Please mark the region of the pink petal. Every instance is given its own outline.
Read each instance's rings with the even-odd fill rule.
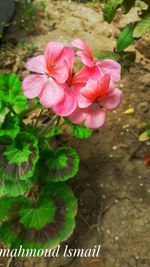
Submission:
[[[108,74],[106,74],[101,78],[102,79],[98,81],[99,84],[98,89],[99,93],[98,91],[98,96],[101,97],[106,95],[108,91],[110,83],[110,75]]]
[[[105,108],[109,110],[113,110],[117,108],[118,108],[118,107],[120,104],[122,97],[122,93],[119,89],[115,89],[109,93],[106,97],[100,99],[100,101],[98,103]]]
[[[26,77],[23,81],[22,85],[24,94],[26,97],[31,99],[37,97],[41,92],[45,85],[47,80],[46,76],[42,75],[30,75]]]
[[[48,43],[46,47],[44,57],[45,55],[45,59],[47,66],[48,70],[51,70],[52,64],[55,64],[63,49],[63,45],[61,43],[52,41]]]
[[[64,47],[63,51],[64,57],[67,63],[70,76],[72,74],[74,63],[74,50],[70,47]]]
[[[93,59],[94,60],[91,49],[89,47],[86,43],[79,39],[77,39],[73,41],[72,44],[73,46],[78,48],[84,51],[81,51],[77,52],[77,55],[80,56],[82,61],[86,66],[91,67],[94,65]]]
[[[89,111],[89,115],[87,117],[85,121],[85,125],[87,128],[94,129],[102,127],[105,123],[106,119],[106,115],[105,112],[100,109],[95,109],[97,110],[91,110]]]
[[[28,60],[26,65],[27,69],[31,71],[32,72],[40,73],[41,74],[45,74],[47,71],[45,59],[43,55],[39,55],[39,56],[34,57]]]
[[[77,72],[73,78],[74,83],[75,82],[79,81],[81,83],[86,84],[89,79],[96,80],[96,82],[99,78],[100,80],[101,75],[100,77],[100,72],[98,68],[98,67],[95,66],[91,68],[87,67],[82,68],[78,73]]]
[[[58,65],[53,69],[51,71],[51,76],[60,84],[61,84],[65,83],[68,77],[69,72],[68,71],[68,67],[66,61],[63,65],[61,64],[62,65]]]
[[[111,75],[111,79],[115,82],[119,81],[120,80],[121,68],[120,64],[117,62],[111,59],[107,60],[105,60],[101,62],[98,63],[98,66],[103,73],[104,74],[109,74]]]
[[[84,109],[77,108],[69,117],[70,120],[75,124],[80,124],[84,122],[87,116],[86,110]]]
[[[83,41],[78,38],[79,39],[75,39],[74,42],[73,40],[71,44],[75,47],[85,51],[88,56],[92,58],[93,58],[92,52],[88,45]]]
[[[64,92],[61,86],[55,82],[52,78],[49,78],[49,79],[45,85],[44,90],[43,88],[42,92],[39,97],[40,99],[40,103],[44,106],[50,108],[62,101],[62,100],[64,97]]]
[[[83,63],[84,64],[88,67],[93,67],[94,65],[93,59],[92,59],[87,55],[86,54],[84,51],[79,51],[75,54],[80,57]]]
[[[65,92],[65,96],[64,98],[60,103],[53,107],[54,112],[59,115],[62,116],[68,116],[72,113],[73,113],[77,106],[77,100],[75,95],[72,89],[73,88],[67,87],[66,86]]]
[[[78,104],[80,108],[85,108],[89,107],[92,103],[92,101],[88,99],[81,94],[79,94],[77,98]]]
[[[80,92],[78,99],[78,101],[79,107],[83,108],[87,107],[95,101],[99,93],[98,82],[95,81],[90,79],[87,83],[86,86],[81,89]]]

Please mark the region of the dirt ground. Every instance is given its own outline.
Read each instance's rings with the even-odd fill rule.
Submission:
[[[138,140],[138,136],[143,130],[145,120],[150,119],[150,74],[149,70],[150,64],[150,38],[148,34],[129,49],[136,52],[136,64],[131,64],[130,69],[123,74],[122,79],[118,86],[123,92],[123,102],[118,110],[108,114],[108,120],[106,126],[95,132],[89,140],[78,140],[70,136],[68,128],[62,142],[76,148],[81,157],[81,161],[79,173],[71,184],[79,200],[79,208],[77,218],[77,225],[74,233],[70,239],[65,243],[74,248],[91,248],[95,245],[101,245],[101,254],[99,258],[67,258],[61,257],[53,259],[24,259],[13,260],[9,265],[15,267],[26,267],[30,266],[43,267],[85,267],[89,266],[94,267],[150,267],[150,261],[150,167],[144,165],[144,155],[150,153],[150,142],[145,142],[141,144]],[[76,1],[47,1],[46,12],[50,15],[45,19],[43,14],[39,14],[39,19],[34,34],[29,34],[22,30],[19,30],[18,26],[12,25],[6,34],[3,46],[3,51],[0,64],[3,71],[15,72],[22,76],[26,75],[26,71],[24,67],[24,62],[28,57],[41,53],[47,41],[56,40],[61,41],[67,44],[72,40],[78,37],[83,39],[89,43],[93,50],[103,49],[112,51],[120,31],[127,23],[134,21],[137,17],[136,10],[131,12],[125,16],[118,14],[114,22],[110,25],[103,21],[101,5],[97,3],[80,3]],[[134,113],[126,115],[124,111],[130,107],[135,109]],[[0,265],[6,267],[6,262]],[[7,48],[7,53],[4,49]]]

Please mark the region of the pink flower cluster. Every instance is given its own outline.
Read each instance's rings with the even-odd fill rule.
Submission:
[[[72,42],[72,47],[64,47],[61,43],[52,41],[47,44],[44,55],[37,56],[28,60],[27,64],[27,68],[32,74],[26,77],[23,81],[23,91],[25,96],[30,99],[37,97],[42,105],[48,108],[52,108],[55,113],[61,116],[67,116],[73,123],[78,124],[84,123],[88,128],[95,129],[103,126],[106,120],[106,114],[104,109],[112,111],[118,107],[121,101],[122,93],[119,89],[115,88],[115,83],[120,80],[120,73],[121,69],[120,64],[115,61],[110,59],[102,61],[100,61],[94,57],[91,50],[87,44],[79,39],[77,39]],[[73,47],[80,49],[75,53],[81,60],[84,65],[80,71],[74,74],[73,71],[75,55]]]

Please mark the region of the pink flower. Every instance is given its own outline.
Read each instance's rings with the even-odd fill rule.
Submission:
[[[81,88],[85,86],[86,82],[85,83],[85,79],[82,75],[82,72],[80,76],[80,71],[74,75],[72,74],[73,70],[74,60],[74,53],[73,49],[69,47],[65,47],[64,50],[64,57],[67,63],[68,71],[69,75],[67,80],[63,87],[65,97],[62,99],[63,100],[53,107],[54,112],[58,115],[63,116],[67,116],[71,114],[77,107],[77,97]]]
[[[111,111],[115,109],[119,106],[122,96],[122,92],[118,89],[113,87],[110,81],[110,76],[109,74],[105,74],[102,78],[101,80],[95,81],[90,79],[87,83],[85,87],[80,90],[80,93],[78,97],[78,104],[79,106],[69,117],[72,122],[76,124],[85,123],[86,127],[93,129],[95,129],[103,126],[106,120],[106,115],[102,108],[104,108]]]
[[[25,96],[30,99],[34,98],[38,96],[42,105],[46,107],[52,107],[60,102],[64,98],[64,94],[63,85],[66,81],[68,76],[68,68],[64,58],[64,51],[63,53],[64,48],[62,44],[52,41],[47,44],[44,55],[40,55],[35,57],[28,60],[27,65],[27,69],[34,73],[26,77],[23,81],[23,91]]]
[[[88,77],[95,80],[99,79],[99,77],[101,77],[105,74],[109,74],[111,78],[112,81],[116,82],[120,80],[120,77],[121,67],[119,63],[111,59],[100,61],[94,57],[91,50],[87,44],[79,39],[77,39],[72,42],[72,45],[77,48],[82,49],[76,53],[81,59],[85,67],[82,71],[85,78]]]

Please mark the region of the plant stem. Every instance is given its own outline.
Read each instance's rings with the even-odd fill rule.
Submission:
[[[40,134],[41,138],[44,134],[52,124],[57,118],[57,115],[55,115],[43,129],[41,130]]]
[[[42,109],[39,114],[39,116],[38,116],[34,125],[34,129],[35,127],[36,129],[39,122],[41,117],[44,110]]]

